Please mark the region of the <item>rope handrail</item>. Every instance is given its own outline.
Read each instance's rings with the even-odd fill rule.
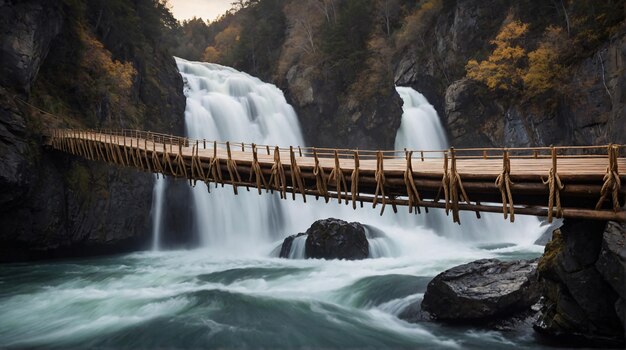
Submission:
[[[155,132],[132,129],[102,129],[98,130],[86,129],[51,129],[48,135],[56,135],[56,137],[86,138],[93,134],[115,136],[136,139],[143,139],[152,142],[167,144],[172,152],[172,146],[190,148],[197,143],[199,149],[209,149],[207,143],[224,150],[230,145],[241,145],[243,152],[251,152],[253,143],[224,141],[209,141],[205,139],[196,139]],[[575,150],[603,151],[611,147],[618,149],[626,148],[626,145],[611,145],[573,146],[526,147],[464,148],[455,148],[456,160],[479,159],[501,159],[503,151],[509,152],[509,159],[551,158],[553,149],[557,154],[557,158],[607,158],[607,153],[597,154],[559,154],[559,151],[564,152]],[[294,146],[298,148],[297,157],[311,156],[315,150],[319,158],[330,158],[353,159],[354,151],[358,150],[361,160],[376,160],[381,154],[386,159],[406,160],[406,151],[411,151],[411,159],[415,160],[442,159],[444,154],[449,154],[451,149],[437,150],[418,150],[414,149],[398,150],[374,150],[314,147],[304,146]],[[257,148],[270,148],[286,154],[291,151],[289,147],[281,147],[274,145],[255,144]],[[467,155],[472,152],[483,152],[483,154]],[[526,154],[510,154],[513,152],[526,152]],[[500,154],[489,154],[484,152],[499,152]],[[547,154],[538,153],[543,151]]]

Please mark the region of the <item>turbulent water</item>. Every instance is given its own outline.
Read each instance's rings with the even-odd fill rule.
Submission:
[[[531,243],[543,231],[535,218],[519,218],[516,224],[505,223],[500,216],[487,216],[487,220],[477,221],[473,215],[464,215],[460,227],[439,211],[413,216],[404,211],[395,215],[389,210],[382,218],[371,208],[358,209],[311,199],[306,203],[281,200],[275,195],[246,192],[234,197],[231,187],[219,188],[208,194],[205,186],[200,184],[194,189],[190,203],[175,203],[189,207],[201,248],[188,251],[160,251],[162,198],[167,184],[157,179],[152,213],[153,217],[154,251],[114,257],[47,263],[12,264],[0,266],[0,347],[84,348],[89,347],[128,348],[345,348],[506,348],[536,345],[531,330],[505,333],[467,327],[451,327],[429,322],[410,324],[398,318],[408,305],[421,300],[427,284],[434,275],[455,265],[480,258],[493,257],[505,259],[536,257],[543,249]],[[187,133],[189,137],[287,145],[304,145],[295,113],[278,88],[230,68],[176,59],[185,83]],[[296,238],[288,260],[270,256],[285,236],[303,231],[317,218],[337,217],[366,223],[372,259],[361,261],[332,261],[297,259],[304,257],[304,238]],[[408,88],[397,88],[405,103],[402,124],[396,139],[396,148],[446,148],[447,143],[436,113],[421,94]]]

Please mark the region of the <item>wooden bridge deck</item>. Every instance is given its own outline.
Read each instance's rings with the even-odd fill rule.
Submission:
[[[231,184],[236,195],[242,187],[277,191],[286,199],[288,194],[321,197],[327,200],[335,198],[354,206],[369,202],[396,210],[398,205],[410,206],[411,210],[421,208],[442,208],[450,211],[458,223],[458,210],[506,213],[505,218],[513,219],[511,213],[555,217],[626,221],[626,213],[623,209],[626,191],[620,184],[626,173],[626,158],[619,158],[619,152],[624,146],[556,147],[493,149],[453,149],[437,151],[362,151],[316,148],[283,148],[237,143],[223,143],[195,140],[141,131],[99,131],[53,130],[47,144],[58,150],[92,159],[188,179],[192,182]]]

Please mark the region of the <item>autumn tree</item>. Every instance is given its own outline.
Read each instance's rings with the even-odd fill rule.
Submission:
[[[547,28],[543,39],[540,43],[537,49],[528,54],[528,69],[523,78],[525,94],[530,97],[555,88],[559,84],[563,77],[565,68],[560,62],[562,53],[566,51],[566,46],[568,42],[567,37],[562,28],[552,26]]]
[[[215,63],[219,63],[220,61],[220,54],[218,50],[213,46],[208,46],[204,51],[202,58],[203,61],[208,62]]]
[[[523,39],[528,30],[528,24],[522,23],[518,21],[512,21],[503,27],[495,39],[490,42],[496,47],[486,61],[477,62],[476,60],[471,60],[466,64],[467,76],[471,79],[482,82],[492,90],[509,91],[518,91],[522,89],[526,51],[521,45]]]
[[[429,28],[443,7],[443,0],[425,0],[407,16],[404,19],[403,24],[395,38],[396,38],[396,47],[400,50],[412,44],[418,43],[419,44],[424,45],[424,40],[423,36],[426,28]]]

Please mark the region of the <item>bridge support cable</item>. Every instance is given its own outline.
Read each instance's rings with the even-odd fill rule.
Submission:
[[[273,185],[273,189],[279,191],[281,199],[286,199],[286,178],[283,166],[281,162],[280,155],[280,151],[277,145],[274,150],[274,163],[271,169],[271,175],[269,183]]]
[[[460,176],[457,170],[455,148],[450,148],[451,163],[450,174],[449,178],[450,190],[450,199],[452,203],[453,222],[460,224],[459,205],[460,200],[464,201],[469,205],[471,204],[468,196],[465,190]]]
[[[384,158],[382,151],[377,151],[376,156],[376,169],[375,173],[376,187],[373,202],[373,208],[375,208],[378,202],[378,197],[380,193],[382,200],[382,205],[380,215],[382,216],[384,212],[386,204],[385,185]]]
[[[613,209],[616,213],[620,209],[619,194],[621,187],[621,182],[619,174],[617,161],[619,150],[618,146],[612,144],[608,146],[608,154],[609,164],[607,168],[607,172],[603,179],[604,183],[601,189],[601,196],[595,207],[596,210],[600,210],[603,204],[610,194],[611,196]]]
[[[218,187],[218,183],[221,183],[223,188],[223,181],[220,162],[217,151],[217,143],[215,140],[213,143],[213,156],[210,160],[209,170],[208,171],[211,175],[215,184],[216,189]],[[207,188],[210,193],[210,188],[207,181]]]
[[[233,188],[234,194],[236,195],[238,194],[237,183],[241,183],[241,178],[237,170],[237,163],[232,157],[230,145],[230,142],[226,141],[227,153],[227,168],[229,175],[231,184]]]
[[[315,148],[313,148],[314,164],[313,173],[315,177],[316,181],[316,187],[318,195],[316,195],[316,201],[319,197],[319,195],[322,195],[327,203],[329,202],[329,195],[327,187],[327,183],[323,167],[320,166],[320,164],[317,152]]]
[[[251,166],[249,182],[251,182],[254,175],[256,186],[258,190],[258,194],[261,195],[262,193],[262,188],[266,188],[266,192],[269,187],[263,175],[261,167],[258,160],[258,152],[256,144],[252,143],[253,160]]]
[[[342,201],[342,188],[345,193],[344,195],[345,203],[348,204],[348,189],[346,184],[345,177],[341,168],[338,153],[336,149],[334,152],[334,167],[329,176],[328,181],[335,181],[335,185],[336,193],[338,194],[337,198],[340,205]]]
[[[542,180],[544,185],[548,185],[549,189],[548,214],[548,222],[552,224],[553,217],[562,218],[563,216],[563,210],[561,204],[560,191],[564,189],[564,186],[558,174],[557,169],[557,151],[555,147],[551,147],[552,167],[549,172],[549,176],[547,180]],[[556,204],[556,213],[554,213],[554,207]]]
[[[292,192],[292,199],[295,200],[296,196],[296,191],[299,190],[302,195],[304,203],[306,203],[305,183],[303,178],[301,174],[301,170],[297,163],[295,154],[292,146],[290,146],[290,154],[291,170]]]
[[[354,167],[353,171],[351,175],[351,197],[353,206],[353,210],[357,208],[356,202],[359,195],[359,181],[360,169],[359,171],[360,164],[359,155],[357,150],[353,151]],[[363,201],[360,202],[361,207],[363,207]]]
[[[420,205],[421,199],[419,194],[413,177],[412,158],[413,151],[407,151],[405,148],[406,168],[404,174],[404,180],[406,187],[409,203],[408,205],[409,209],[409,213],[412,213],[414,208],[417,215],[421,213]]]
[[[514,215],[514,207],[511,190],[513,183],[510,178],[510,165],[509,152],[504,150],[503,157],[503,167],[502,172],[496,179],[495,184],[501,193],[503,214],[505,221],[508,217],[508,214],[510,214],[510,222],[514,222],[515,218]]]

